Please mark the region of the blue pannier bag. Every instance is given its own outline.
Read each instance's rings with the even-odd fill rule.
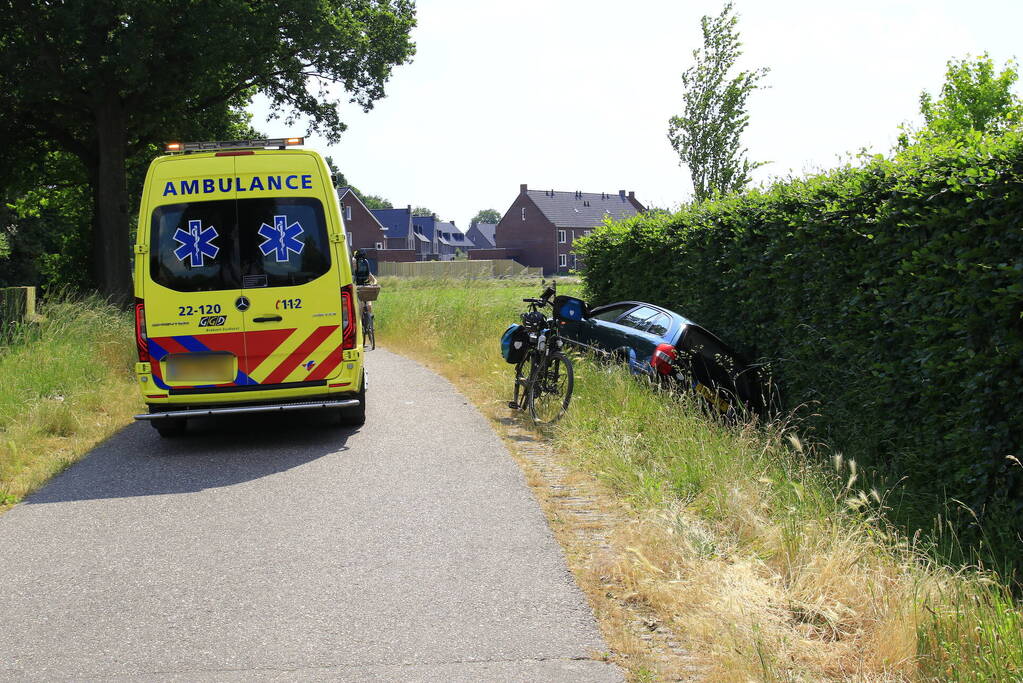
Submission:
[[[516,364],[520,362],[524,356],[527,348],[528,338],[528,332],[519,324],[511,324],[502,336],[501,343],[501,349],[502,355],[506,362],[512,364]]]
[[[574,297],[564,296],[557,296],[554,301],[555,318],[564,321],[580,321],[590,316],[586,303],[580,299]]]

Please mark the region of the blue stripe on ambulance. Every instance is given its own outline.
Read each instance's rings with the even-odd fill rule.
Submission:
[[[147,341],[149,354],[153,362],[158,362],[169,353],[153,340],[150,337]],[[152,379],[155,385],[159,388],[165,390],[169,390],[170,387],[163,382],[162,379],[155,374],[152,374]]]

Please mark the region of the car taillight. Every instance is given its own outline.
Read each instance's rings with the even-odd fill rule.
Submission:
[[[150,357],[148,351],[148,341],[145,331],[146,324],[143,300],[137,298],[135,302],[135,321],[136,339],[139,362],[150,362]]]
[[[666,343],[662,343],[657,346],[650,360],[651,364],[660,375],[667,375],[671,373],[673,364],[677,357],[675,347]]]
[[[342,348],[347,350],[355,348],[356,335],[354,295],[353,294],[353,285],[346,285],[341,289],[342,303]]]

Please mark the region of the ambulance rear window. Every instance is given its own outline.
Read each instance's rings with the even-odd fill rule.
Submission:
[[[156,282],[171,289],[184,292],[235,289],[246,287],[272,287],[304,284],[326,273],[330,268],[330,252],[322,204],[313,198],[253,198],[185,203],[159,207],[153,212],[150,257],[151,278]]]

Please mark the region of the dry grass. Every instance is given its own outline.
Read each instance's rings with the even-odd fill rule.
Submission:
[[[27,325],[9,336],[0,348],[0,511],[15,504],[130,421],[133,413],[140,409],[140,400],[130,371],[135,352],[131,323],[126,314],[97,300],[54,301],[43,308],[44,317],[42,323]]]
[[[576,395],[565,421],[542,437],[552,450],[551,461],[581,477],[575,481],[518,455],[581,586],[587,593],[615,659],[627,667],[631,680],[793,680],[797,681],[1016,680],[1023,676],[1023,615],[1005,587],[980,571],[940,566],[884,525],[882,495],[860,489],[855,464],[836,457],[831,468],[819,450],[802,444],[787,425],[725,425],[707,419],[694,404],[658,395],[622,373],[602,371],[584,362],[577,364]],[[386,345],[425,360],[452,380],[489,416],[507,429],[510,369],[499,359],[496,340],[533,288],[502,290],[451,283],[395,283],[378,304],[381,338]],[[603,520],[572,521],[564,489],[587,490]]]

